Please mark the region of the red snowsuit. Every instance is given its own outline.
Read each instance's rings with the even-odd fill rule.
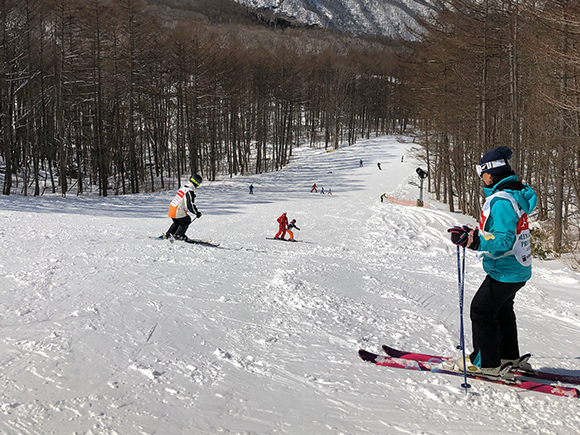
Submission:
[[[288,219],[286,213],[283,213],[278,219],[277,217],[277,221],[279,224],[279,230],[277,234],[276,233],[275,238],[280,238],[284,239],[288,225]]]

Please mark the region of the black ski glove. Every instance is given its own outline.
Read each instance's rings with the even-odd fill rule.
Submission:
[[[476,251],[478,250],[480,244],[479,233],[478,229],[472,229],[467,226],[459,227],[461,226],[455,226],[447,230],[451,235],[451,240],[453,244]]]

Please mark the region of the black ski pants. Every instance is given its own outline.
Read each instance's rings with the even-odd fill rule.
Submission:
[[[524,286],[526,282],[510,283],[499,282],[488,275],[483,282],[474,297],[471,304],[470,315],[472,323],[472,333],[474,352],[469,356],[472,363],[487,368],[500,366],[502,359],[516,359],[520,357],[519,350],[516,317],[514,310],[514,301],[517,291]]]
[[[182,218],[172,218],[173,223],[170,227],[167,232],[168,235],[171,234],[176,237],[184,236],[188,228],[192,221],[191,217],[188,215]]]

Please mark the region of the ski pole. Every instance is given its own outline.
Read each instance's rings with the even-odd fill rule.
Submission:
[[[463,365],[464,382],[461,386],[467,391],[471,387],[467,380],[466,367],[465,342],[464,329],[463,313],[465,269],[465,248],[463,248],[462,262],[460,259],[460,248],[461,247],[457,246],[457,254],[458,276],[459,298],[460,324],[460,347],[462,351]]]

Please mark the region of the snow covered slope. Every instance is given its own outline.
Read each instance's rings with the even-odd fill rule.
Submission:
[[[474,223],[469,217],[445,212],[445,207],[427,198],[432,208],[418,208],[379,202],[382,192],[405,198],[418,198],[418,184],[410,139],[390,137],[369,140],[328,154],[321,150],[297,149],[292,163],[282,171],[203,184],[196,199],[203,216],[192,224],[188,235],[221,241],[220,249],[148,239],[165,231],[170,223],[165,214],[174,192],[109,198],[0,197],[0,434],[231,434],[491,433],[576,434],[580,423],[577,401],[473,381],[471,393],[463,393],[459,378],[376,367],[357,358],[359,346],[377,352],[383,343],[410,350],[454,355],[459,329],[455,251],[444,230],[453,224]],[[522,350],[533,352],[534,365],[580,375],[580,333],[579,276],[559,262],[535,262],[535,275],[516,300]],[[266,240],[277,231],[276,218],[284,211],[298,222],[300,244]],[[465,297],[469,302],[484,276],[479,264],[469,256]],[[314,181],[334,195],[309,193]],[[255,187],[254,196],[247,193],[251,182]]]
[[[406,27],[417,28],[416,20],[417,14],[425,14],[436,9],[436,2],[432,0],[281,0],[235,0],[241,3],[254,7],[267,9],[282,13],[308,24],[316,24],[333,30],[345,32],[379,34],[394,37],[409,38],[409,33]]]

